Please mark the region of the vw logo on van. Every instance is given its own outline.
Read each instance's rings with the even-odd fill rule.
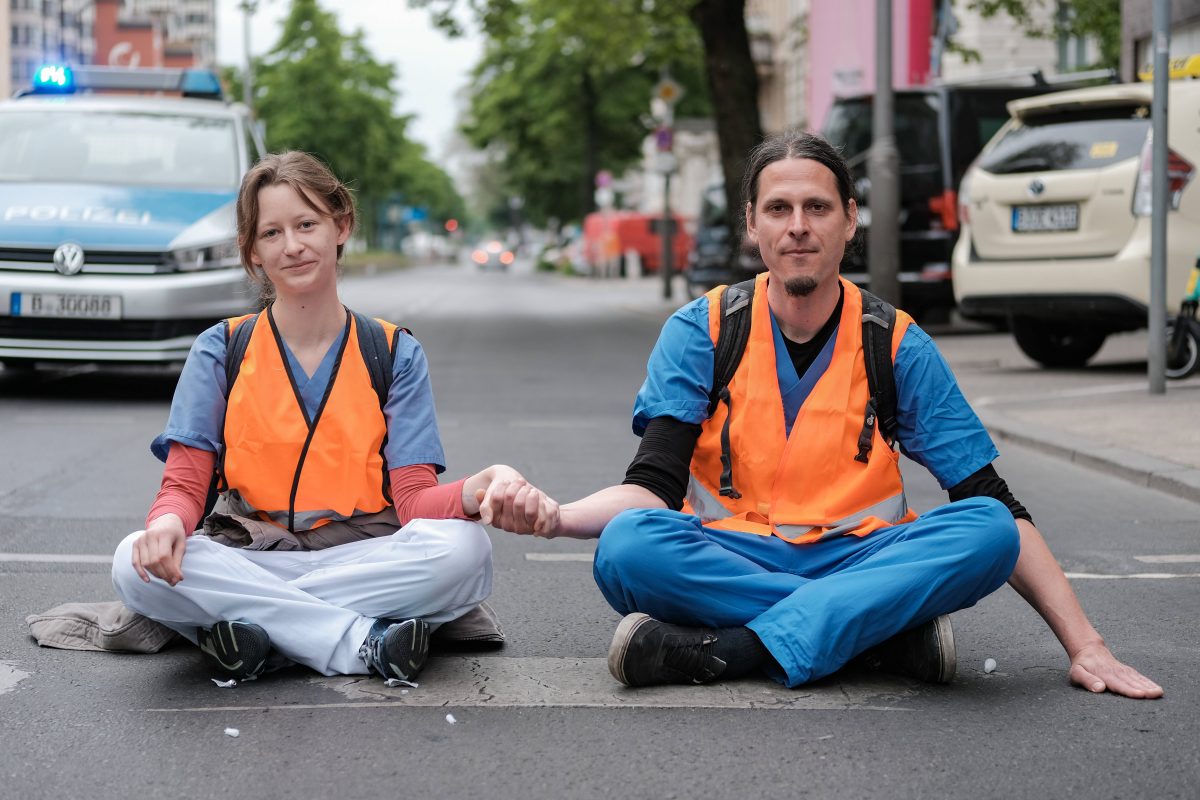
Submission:
[[[85,255],[81,246],[74,243],[65,243],[57,248],[53,255],[53,262],[56,270],[64,275],[74,275],[80,272],[85,262]]]
[[[1028,191],[1031,196],[1036,197],[1042,194],[1045,189],[1045,183],[1040,179],[1036,178],[1031,181],[1028,187]]]

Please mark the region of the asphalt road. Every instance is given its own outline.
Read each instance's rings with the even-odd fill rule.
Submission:
[[[1034,515],[1095,623],[1115,650],[1164,685],[1167,697],[1155,703],[1092,695],[1067,685],[1064,654],[1039,618],[1007,587],[954,618],[961,666],[953,685],[933,687],[875,675],[841,674],[791,693],[764,681],[637,691],[618,689],[602,662],[617,618],[591,584],[589,542],[535,540],[494,532],[496,587],[492,600],[510,640],[500,652],[437,656],[414,690],[386,689],[376,680],[327,679],[296,668],[232,689],[215,688],[197,651],[180,645],[152,657],[38,649],[23,618],[63,601],[112,599],[105,558],[128,531],[139,527],[160,475],[147,445],[164,423],[175,376],[169,371],[0,374],[0,637],[0,798],[253,797],[737,797],[1194,798],[1200,795],[1200,695],[1193,671],[1199,655],[1200,565],[1144,560],[1199,553],[1195,505],[1014,446],[1004,446],[998,468]],[[656,331],[668,312],[656,282],[607,282],[438,267],[347,280],[342,291],[347,304],[412,327],[429,355],[450,477],[499,461],[511,463],[564,501],[618,480],[636,445],[627,417]],[[938,337],[971,398],[994,397],[1019,386],[1101,383],[1144,368],[1136,342],[1114,342],[1096,370],[1057,375],[1029,368],[1005,335],[942,333]],[[915,467],[905,471],[912,505],[927,509],[945,496]]]

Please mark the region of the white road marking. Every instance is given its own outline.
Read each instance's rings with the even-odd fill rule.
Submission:
[[[1176,555],[1156,555],[1134,556],[1135,559],[1144,563],[1166,564],[1177,563],[1200,563],[1200,554],[1178,554]]]
[[[29,677],[30,673],[25,672],[16,668],[12,662],[0,661],[0,696],[11,690],[22,680]]]
[[[49,554],[27,553],[0,553],[0,562],[58,563],[102,564],[111,565],[113,556],[107,555],[75,554]]]
[[[455,708],[462,707],[711,708],[818,710],[906,711],[892,703],[917,693],[918,684],[899,678],[865,674],[846,681],[790,690],[766,679],[699,686],[671,686],[630,689],[619,684],[610,676],[605,658],[515,658],[439,657],[431,660],[415,689],[388,688],[378,677],[354,676],[316,677],[311,682],[344,695],[348,702],[303,705],[233,706],[149,709],[158,712],[218,712],[370,708],[406,706]]]
[[[557,553],[548,553],[535,552],[524,554],[527,561],[554,562],[582,562],[591,563],[593,560],[593,553],[581,553],[577,552]]]
[[[1200,578],[1200,573],[1143,573],[1121,574],[1102,574],[1088,573],[1066,572],[1066,578],[1084,580],[1093,579],[1101,580],[1120,579],[1162,579],[1185,578]]]

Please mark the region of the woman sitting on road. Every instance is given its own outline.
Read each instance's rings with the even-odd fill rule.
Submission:
[[[414,338],[392,325],[351,313],[338,299],[337,262],[356,221],[351,194],[321,162],[302,152],[267,156],[245,176],[237,202],[238,237],[243,266],[263,290],[264,311],[215,325],[197,338],[180,377],[166,429],[151,445],[156,456],[166,461],[162,486],[147,518],[146,530],[133,533],[118,546],[113,569],[114,588],[127,606],[183,634],[211,657],[222,676],[242,680],[258,676],[268,664],[298,662],[326,675],[377,673],[388,679],[412,680],[426,662],[431,630],[471,611],[491,593],[491,545],[484,528],[471,520],[513,503],[531,518],[550,515],[554,506],[510,467],[497,465],[445,486],[436,481],[444,462],[425,356]],[[228,513],[211,514],[196,534],[215,469]],[[236,372],[226,373],[226,355],[240,338],[246,343]],[[392,360],[372,386],[372,351]]]

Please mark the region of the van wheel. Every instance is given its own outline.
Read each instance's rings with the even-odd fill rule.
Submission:
[[[1184,325],[1179,341],[1175,342],[1175,329],[1180,320],[1176,318],[1168,321],[1166,338],[1168,346],[1165,370],[1165,376],[1170,379],[1182,379],[1196,371],[1200,360],[1200,332],[1196,323],[1188,319],[1183,319]]]
[[[1100,350],[1107,336],[1107,332],[1081,329],[1068,323],[1060,323],[1025,317],[1013,317],[1011,328],[1017,345],[1025,355],[1046,367],[1055,368],[1082,367]]]

